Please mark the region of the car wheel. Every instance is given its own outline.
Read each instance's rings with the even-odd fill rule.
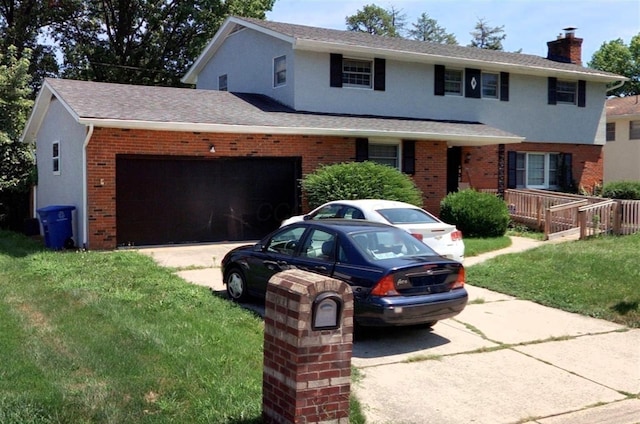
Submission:
[[[226,273],[225,279],[226,291],[230,299],[236,302],[242,302],[247,301],[249,297],[246,280],[241,270],[237,268],[233,268]]]

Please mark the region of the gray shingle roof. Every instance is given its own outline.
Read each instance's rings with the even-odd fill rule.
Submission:
[[[476,122],[443,121],[297,112],[264,96],[249,94],[237,94],[221,91],[103,83],[60,79],[46,79],[43,90],[49,90],[71,110],[78,122],[100,126],[161,128],[180,130],[261,133],[276,133],[357,136],[391,136],[420,139],[458,140],[467,138],[478,140],[483,138],[492,139],[492,143],[519,142],[522,137]]]
[[[414,54],[458,60],[483,62],[495,65],[517,66],[527,68],[545,69],[551,71],[562,71],[582,74],[586,76],[593,76],[611,78],[625,78],[618,75],[569,63],[556,62],[539,56],[520,53],[514,53],[469,47],[441,44],[400,38],[371,35],[367,33],[320,28],[294,24],[282,23],[242,17],[237,19],[246,21],[269,30],[291,37],[297,40],[307,40],[336,45],[336,50],[354,47],[383,50],[391,52]]]

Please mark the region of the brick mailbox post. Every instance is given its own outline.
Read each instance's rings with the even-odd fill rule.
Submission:
[[[339,280],[300,270],[288,270],[275,275],[270,279],[267,291],[265,306],[263,393],[263,422],[269,424],[306,423],[324,423],[341,424],[349,422],[349,406],[353,333],[353,295],[350,286]]]

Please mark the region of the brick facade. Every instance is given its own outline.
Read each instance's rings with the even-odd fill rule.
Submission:
[[[518,144],[505,145],[505,156],[509,151],[526,152],[545,152],[568,153],[572,154],[572,176],[577,188],[589,192],[593,192],[594,188],[601,187],[603,180],[603,146],[597,145],[564,144],[556,143],[538,143],[527,142]],[[473,148],[467,147],[463,148],[462,154],[463,160],[461,176],[461,182],[466,183],[477,189],[496,189],[498,182],[498,145]],[[466,164],[464,158],[470,153],[470,160]],[[503,177],[506,182],[506,166]]]
[[[258,156],[288,157],[297,156],[302,157],[302,175],[311,173],[321,165],[355,160],[355,138],[320,136],[210,133],[159,131],[127,129],[96,128],[87,147],[88,225],[88,248],[93,249],[113,249],[117,246],[116,229],[116,154],[160,155],[206,158]],[[416,143],[416,172],[413,179],[424,194],[424,207],[438,214],[440,201],[446,194],[446,142],[425,141]],[[209,153],[210,145],[215,145],[215,153]]]

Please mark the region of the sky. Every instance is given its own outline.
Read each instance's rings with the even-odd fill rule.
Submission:
[[[503,42],[504,51],[514,52],[522,49],[522,53],[547,57],[547,41],[555,40],[568,27],[577,28],[575,36],[583,39],[582,50],[582,61],[585,66],[602,44],[620,38],[628,45],[632,37],[640,33],[640,0],[276,0],[272,11],[266,14],[267,20],[335,29],[346,30],[345,18],[355,14],[366,5],[373,4],[386,9],[395,9],[406,15],[407,28],[412,28],[411,24],[417,21],[422,13],[426,13],[448,32],[455,35],[459,45],[467,46],[472,38],[471,33],[480,18],[492,27],[502,26],[507,37]]]

